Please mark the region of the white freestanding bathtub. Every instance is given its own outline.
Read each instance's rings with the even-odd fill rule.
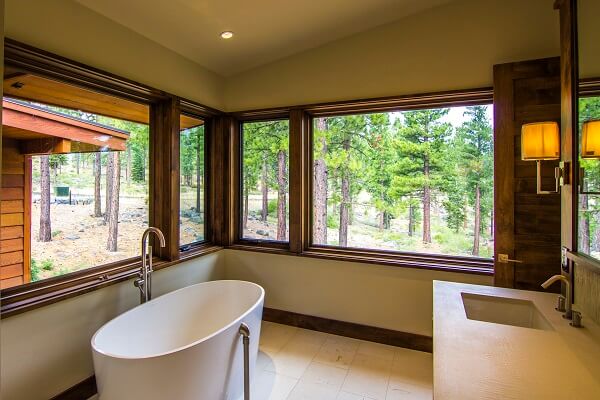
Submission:
[[[252,377],[257,355],[264,298],[264,288],[251,282],[222,280],[197,284],[166,294],[139,306],[111,320],[97,331],[91,341],[98,392],[100,400],[239,400],[243,395],[243,347],[239,329],[243,321],[250,329],[250,364]]]

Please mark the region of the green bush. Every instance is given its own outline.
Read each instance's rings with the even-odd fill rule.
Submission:
[[[30,268],[31,280],[33,282],[40,280],[40,276],[39,275],[41,271],[40,272],[40,267],[37,263],[35,259],[31,259],[31,264]]]
[[[327,227],[333,229],[339,229],[339,216],[337,215],[333,215],[328,213],[327,216]]]
[[[277,211],[277,202],[279,202],[275,199],[273,199],[268,201],[268,214],[271,215],[275,215]]]

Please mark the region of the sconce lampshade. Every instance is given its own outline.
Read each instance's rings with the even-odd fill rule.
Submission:
[[[559,127],[557,122],[541,122],[539,123],[530,123],[522,125],[521,134],[521,150],[522,160],[555,160],[560,158],[560,150]]]
[[[600,120],[591,120],[583,123],[582,131],[581,156],[583,158],[600,158]]]

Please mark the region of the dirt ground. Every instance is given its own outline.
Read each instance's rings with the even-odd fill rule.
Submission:
[[[103,223],[103,217],[93,217],[93,204],[85,205],[51,204],[51,219],[52,241],[44,243],[38,241],[40,207],[38,203],[32,204],[32,258],[39,266],[45,262],[46,268],[41,268],[39,274],[41,279],[132,257],[139,256],[141,251],[140,240],[144,229],[148,227],[147,208],[142,198],[121,198],[120,203],[118,241],[118,252],[110,252],[106,249],[108,237],[108,225]],[[203,225],[192,218],[182,218],[181,243],[189,243],[195,241],[203,231]]]

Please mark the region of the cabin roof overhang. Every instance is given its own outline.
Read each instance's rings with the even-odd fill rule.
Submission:
[[[4,99],[2,114],[3,137],[17,140],[22,154],[32,155],[39,154],[51,154],[102,151],[122,151],[126,149],[126,143],[130,136],[127,132],[102,125],[93,123],[77,118],[68,116],[18,101]]]

